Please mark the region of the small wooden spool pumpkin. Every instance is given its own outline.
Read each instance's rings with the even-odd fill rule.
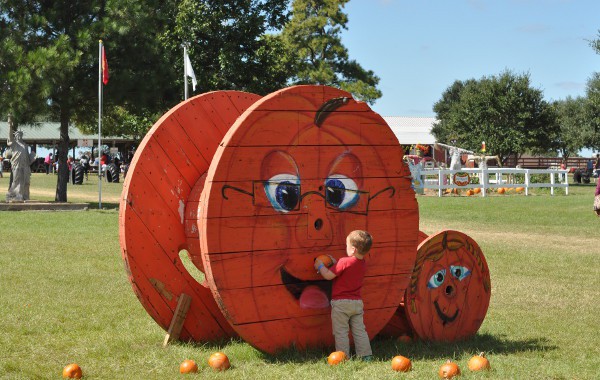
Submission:
[[[455,341],[474,335],[485,318],[491,294],[489,270],[484,255],[475,241],[463,233],[457,231],[447,230],[430,236],[419,245],[415,266],[405,298],[406,307],[405,312],[415,336],[423,340],[438,341]]]

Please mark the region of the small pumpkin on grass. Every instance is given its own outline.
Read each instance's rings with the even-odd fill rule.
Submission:
[[[404,335],[400,335],[397,339],[398,342],[405,343],[412,343],[413,339],[409,335],[403,334]]]
[[[467,196],[471,196],[474,195],[474,191],[470,189],[468,190],[467,190],[466,194]]]
[[[216,352],[209,357],[208,362],[209,366],[215,370],[218,371],[224,371],[230,368],[230,363],[228,358],[224,353],[220,352]]]
[[[499,193],[497,194],[504,194],[506,192],[505,188],[498,188],[497,192]]]
[[[477,355],[473,356],[469,361],[468,363],[468,367],[471,371],[475,371],[488,370],[491,368],[489,361],[485,356],[485,352],[482,352]]]
[[[185,374],[191,373],[195,373],[198,371],[198,367],[195,361],[191,360],[187,359],[189,360],[184,360],[180,365],[180,373]]]
[[[441,366],[438,373],[440,378],[447,379],[451,379],[455,377],[456,376],[460,375],[460,369],[457,364],[453,362],[449,359],[446,363]]]
[[[342,351],[335,351],[330,354],[327,360],[328,364],[331,366],[337,365],[345,361],[346,360],[346,356],[344,352]]]
[[[73,363],[64,367],[63,372],[62,374],[63,378],[67,378],[80,379],[82,376],[82,370],[78,364],[74,363]]]
[[[392,369],[393,370],[399,372],[407,372],[411,370],[412,369],[412,365],[411,360],[403,356],[399,355],[393,358],[391,363]]]

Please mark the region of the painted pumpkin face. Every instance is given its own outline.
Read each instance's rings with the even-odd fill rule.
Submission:
[[[331,284],[314,272],[313,259],[321,254],[330,254],[338,259],[345,256],[345,238],[354,229],[367,229],[374,238],[374,245],[367,259],[368,269],[361,294],[365,305],[365,323],[371,338],[381,329],[393,314],[405,290],[414,261],[418,231],[418,211],[407,168],[402,163],[402,151],[393,133],[380,116],[371,111],[366,104],[353,101],[349,93],[323,86],[297,86],[276,92],[255,103],[233,126],[223,140],[210,167],[199,205],[202,215],[198,222],[201,248],[209,285],[223,314],[244,340],[263,351],[274,352],[294,345],[298,348],[333,344],[329,305]]]
[[[406,315],[416,335],[422,339],[440,341],[454,341],[476,334],[486,314],[489,303],[491,292],[489,272],[486,261],[478,245],[468,235],[455,231],[444,231],[426,238],[419,246],[415,267],[406,296]]]

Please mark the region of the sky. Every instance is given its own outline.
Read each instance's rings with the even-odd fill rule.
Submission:
[[[480,79],[484,76],[498,75],[507,70],[520,74],[529,74],[531,86],[541,90],[545,99],[549,101],[585,95],[586,82],[593,72],[600,71],[600,57],[589,45],[588,41],[599,38],[600,22],[600,0],[350,0],[344,10],[349,19],[346,30],[342,34],[342,42],[348,50],[350,58],[360,63],[364,69],[371,70],[380,78],[379,88],[384,94],[371,108],[383,116],[435,116],[432,107],[440,98],[443,92],[457,80]]]

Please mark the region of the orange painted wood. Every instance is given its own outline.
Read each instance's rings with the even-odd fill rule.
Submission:
[[[379,335],[383,336],[392,337],[399,337],[405,335],[413,336],[414,334],[411,327],[406,315],[405,306],[405,300],[403,299],[397,309],[393,316],[388,323],[382,330]],[[421,244],[426,238],[427,240],[428,235],[422,231],[418,231],[418,243]],[[411,269],[414,265],[414,263],[411,263]]]
[[[455,341],[474,335],[478,330],[486,315],[491,293],[489,270],[484,256],[480,248],[472,238],[458,231],[447,230],[430,236],[419,245],[415,266],[406,295],[406,315],[416,336],[424,340],[441,341]]]
[[[402,161],[402,152],[392,131],[366,104],[354,101],[347,92],[323,86],[297,86],[274,92],[255,103],[232,125],[213,157],[199,202],[202,214],[198,222],[201,252],[208,283],[222,312],[242,338],[260,350],[272,352],[290,347],[292,343],[299,347],[329,346],[333,342],[328,306],[311,309],[300,304],[303,292],[316,278],[309,258],[324,252],[342,256],[346,235],[354,229],[367,229],[380,246],[371,253],[374,265],[369,267],[363,290],[363,298],[367,307],[365,320],[372,337],[382,329],[394,313],[406,289],[409,269],[414,262],[418,237],[418,206],[408,179],[408,171]],[[318,112],[333,98],[349,97],[347,102],[325,114]],[[297,278],[286,276],[276,283],[283,267]],[[341,180],[331,182],[331,178],[344,180],[344,188],[358,191],[339,191]],[[389,263],[388,272],[374,263]],[[314,123],[317,113],[323,116],[319,126]],[[333,194],[327,203],[325,194]],[[223,288],[232,284],[241,288]],[[266,280],[272,285],[260,286]],[[291,183],[300,183],[300,190]]]
[[[119,218],[120,245],[132,287],[143,306],[162,328],[166,331],[177,307],[174,295],[184,293],[190,295],[192,301],[181,334],[181,339],[192,339],[200,342],[215,341],[236,335],[218,308],[210,290],[197,283],[189,274],[179,258],[179,252],[184,249],[199,256],[199,244],[189,244],[191,229],[186,233],[186,227],[197,223],[193,219],[189,222],[194,204],[186,205],[197,182],[207,171],[213,156],[230,123],[261,97],[256,95],[232,91],[218,91],[197,96],[179,104],[160,118],[142,141],[130,166],[123,190]],[[199,202],[196,197],[192,202]]]

